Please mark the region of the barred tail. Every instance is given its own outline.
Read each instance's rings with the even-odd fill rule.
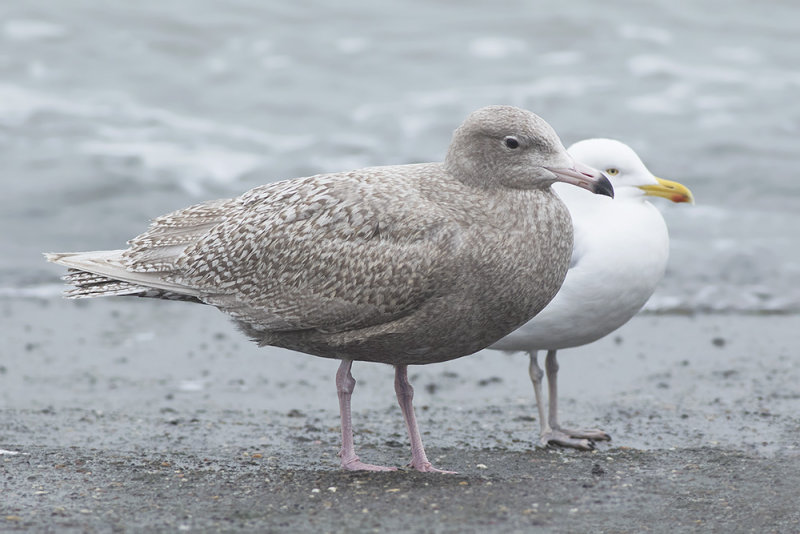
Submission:
[[[107,296],[135,296],[176,300],[183,300],[199,302],[199,293],[191,288],[165,280],[162,273],[142,273],[129,270],[123,260],[123,250],[73,253],[45,253],[45,257],[48,261],[68,267],[68,271],[63,280],[74,287],[65,291],[64,296],[71,299],[88,298]]]

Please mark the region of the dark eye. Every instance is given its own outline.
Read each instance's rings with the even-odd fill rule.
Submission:
[[[509,136],[505,137],[504,142],[507,147],[511,149],[515,149],[519,147],[519,142],[517,138],[513,136]]]

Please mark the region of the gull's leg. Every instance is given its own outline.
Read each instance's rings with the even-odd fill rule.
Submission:
[[[551,432],[545,412],[545,407],[542,394],[542,380],[544,373],[538,363],[538,351],[532,350],[528,352],[530,358],[529,369],[529,374],[534,390],[535,400],[538,412],[540,423],[540,436],[543,437]]]
[[[545,366],[548,381],[549,399],[549,413],[548,422],[555,438],[549,441],[555,445],[590,450],[595,449],[593,441],[603,441],[611,439],[610,435],[598,429],[574,430],[562,428],[558,422],[558,405],[557,374],[559,369],[556,350],[549,350],[546,355]]]
[[[412,459],[409,465],[422,472],[435,472],[451,474],[456,472],[440,470],[432,466],[425,453],[416,420],[412,402],[413,400],[413,389],[407,379],[407,365],[399,365],[395,367],[395,389],[399,404],[405,420],[411,444],[412,452]]]
[[[385,471],[396,470],[396,468],[367,464],[360,461],[354,450],[354,443],[351,416],[351,398],[355,385],[355,381],[350,371],[353,360],[342,360],[336,375],[336,384],[340,407],[342,442],[342,447],[339,453],[342,467],[347,470]]]
[[[551,363],[548,356],[556,351],[549,351],[546,361],[546,366],[548,373],[549,397],[549,416],[545,415],[545,407],[542,392],[542,380],[544,373],[538,364],[538,352],[532,349],[529,353],[530,358],[529,373],[534,389],[540,422],[540,445],[547,447],[571,447],[589,450],[593,449],[593,444],[588,440],[574,440],[552,424],[558,425],[556,416],[557,408],[553,401],[557,394],[555,383],[557,369],[551,374]]]

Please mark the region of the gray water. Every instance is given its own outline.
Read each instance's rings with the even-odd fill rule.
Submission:
[[[800,226],[800,4],[793,1],[607,2],[442,1],[358,2],[172,0],[128,3],[85,0],[28,0],[0,5],[0,298],[56,298],[61,289],[58,269],[43,262],[41,251],[119,248],[154,216],[201,200],[236,195],[256,185],[285,178],[376,165],[441,160],[452,131],[471,110],[487,104],[508,103],[531,109],[550,121],[566,145],[585,137],[615,137],[633,146],[656,175],[683,182],[695,192],[696,206],[659,204],[671,229],[672,253],[668,274],[646,308],[657,312],[800,312],[800,249],[796,235]]]

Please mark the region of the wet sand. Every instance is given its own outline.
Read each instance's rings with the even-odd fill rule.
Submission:
[[[601,427],[615,438],[590,453],[535,448],[536,422],[525,357],[486,351],[457,361],[410,369],[420,427],[433,463],[460,472],[450,476],[403,471],[394,473],[345,473],[338,468],[338,412],[333,378],[336,362],[249,344],[216,310],[187,304],[123,299],[77,303],[58,300],[5,299],[0,304],[4,342],[0,362],[0,449],[18,454],[0,454],[0,531],[290,531],[309,532],[384,531],[456,532],[541,530],[547,532],[723,531],[800,532],[800,332],[798,316],[639,316],[606,340],[561,354],[561,415],[566,425]],[[391,367],[356,363],[353,372],[358,383],[353,397],[357,452],[365,461],[402,466],[410,456],[401,416],[394,399]]]

